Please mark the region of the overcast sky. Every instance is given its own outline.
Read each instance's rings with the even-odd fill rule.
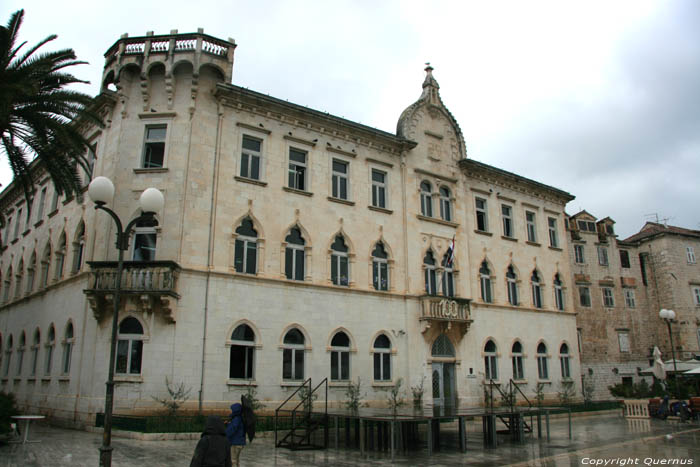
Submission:
[[[600,218],[612,216],[621,239],[638,231],[647,219],[667,219],[669,224],[698,229],[700,224],[700,1],[512,1],[451,2],[433,1],[282,1],[216,2],[83,1],[5,0],[0,7],[1,21],[6,24],[12,12],[24,7],[26,17],[19,37],[33,44],[52,32],[60,37],[46,48],[73,47],[79,58],[91,63],[75,69],[74,74],[93,83],[82,90],[93,95],[98,91],[105,51],[125,32],[132,36],[169,33],[172,28],[191,33],[201,26],[207,34],[237,41],[232,83],[394,133],[399,114],[420,95],[426,61],[431,63],[445,103],[461,126],[470,158],[549,184],[577,196],[566,208],[571,215],[583,209]],[[5,187],[10,179],[5,170],[0,181]]]

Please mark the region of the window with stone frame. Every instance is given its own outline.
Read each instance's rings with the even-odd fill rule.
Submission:
[[[448,187],[440,187],[439,192],[440,198],[440,215],[443,220],[448,221],[452,221],[452,210],[451,193]]]
[[[426,181],[422,181],[420,185],[421,214],[426,217],[432,217],[433,213],[432,206],[432,188],[430,183]]]
[[[635,308],[636,306],[636,300],[635,293],[634,289],[630,288],[623,288],[623,292],[625,300],[625,304],[626,308]]]
[[[629,353],[630,351],[629,332],[626,330],[620,330],[617,332],[618,336],[619,350],[622,353]]]
[[[386,291],[389,289],[389,278],[388,255],[382,242],[377,242],[372,253],[372,268],[373,286],[375,290]]]
[[[484,367],[485,377],[485,381],[494,380],[498,380],[498,371],[497,352],[497,348],[493,340],[488,340],[484,347],[484,361],[485,369]]]
[[[13,337],[11,333],[7,339],[5,350],[5,356],[3,364],[3,378],[7,378],[9,375],[11,364],[13,349]]]
[[[475,200],[476,224],[476,230],[483,232],[487,232],[488,230],[487,200],[482,198],[477,197]]]
[[[133,317],[126,317],[120,323],[118,329],[117,351],[115,365],[115,373],[121,375],[140,375],[142,370],[143,348],[143,340],[144,330],[139,320]]]
[[[603,305],[608,308],[611,308],[615,306],[613,289],[610,287],[602,287]]]
[[[73,274],[79,272],[82,267],[83,260],[85,248],[85,224],[81,221],[76,232],[73,244],[73,262],[71,270]]]
[[[35,331],[31,348],[31,357],[30,372],[30,376],[35,377],[37,373],[37,369],[39,358],[39,351],[41,347],[41,334],[38,328]]]
[[[443,257],[442,262],[442,268],[443,266],[441,282],[442,295],[448,297],[455,297],[455,286],[454,275],[453,262],[450,261],[451,256],[451,252],[447,252]]]
[[[584,245],[578,244],[574,244],[575,263],[580,264],[585,264],[585,254]]]
[[[392,381],[391,354],[391,343],[387,336],[383,334],[381,334],[375,338],[372,349],[373,357],[373,379],[378,382],[385,381]]]
[[[542,380],[549,380],[548,367],[548,363],[547,348],[545,343],[541,342],[538,344],[537,351],[538,379]]]
[[[23,330],[20,336],[19,343],[17,349],[17,355],[16,376],[22,376],[23,364],[23,359],[26,346],[26,336]]]
[[[262,140],[247,135],[243,135],[242,140],[242,145],[239,177],[255,180],[260,180],[262,176]]]
[[[289,148],[289,158],[288,181],[288,187],[294,189],[302,191],[307,191],[307,158],[308,152],[294,148]]]
[[[55,345],[56,338],[55,329],[53,325],[51,325],[48,332],[47,340],[45,344],[44,369],[44,374],[48,376],[52,373],[53,356]]]
[[[305,364],[305,337],[299,329],[291,328],[285,335],[283,341],[283,380],[292,381],[303,381],[305,372],[304,370]]]
[[[537,243],[536,222],[536,213],[532,211],[526,211],[526,220],[527,240],[532,243]]]
[[[554,248],[559,248],[558,233],[557,222],[556,218],[550,217],[548,219],[548,224],[549,238],[550,246]]]
[[[56,281],[60,280],[63,276],[64,271],[65,259],[67,250],[66,241],[66,236],[64,231],[60,237],[55,253],[55,261],[54,280]]]
[[[568,346],[566,343],[563,343],[560,348],[560,361],[561,373],[562,379],[571,379],[570,368],[570,358]]]
[[[697,285],[692,287],[692,291],[693,301],[695,305],[696,306],[700,306],[700,286],[697,286]]]
[[[49,272],[51,260],[51,250],[50,243],[47,243],[42,256],[41,263],[41,277],[40,288],[45,288],[48,286],[49,278]]]
[[[479,270],[480,287],[481,295],[482,300],[486,303],[493,303],[493,296],[491,280],[491,273],[487,262],[483,261]]]
[[[631,268],[629,252],[628,250],[619,250],[620,259],[621,267],[627,269]]]
[[[253,274],[257,274],[257,248],[258,234],[254,227],[251,217],[247,217],[242,220],[240,225],[236,230],[236,237],[234,245],[234,268],[237,273]]]
[[[563,290],[563,286],[562,282],[558,273],[555,276],[553,284],[554,284],[554,291],[555,303],[556,309],[563,312],[565,308]]]
[[[68,375],[70,374],[72,359],[72,353],[73,347],[75,343],[74,330],[72,323],[69,321],[66,326],[64,333],[64,337],[62,342],[63,346],[63,350],[61,372],[64,375]],[[139,346],[137,344],[135,347],[138,352]],[[135,348],[132,344],[132,350]]]
[[[148,125],[145,130],[145,134],[142,165],[143,168],[160,168],[164,167],[165,150],[165,146],[167,130],[167,125]]]
[[[608,266],[609,264],[607,247],[599,245],[597,248],[598,254],[599,264],[602,266]]]
[[[349,338],[345,332],[340,331],[334,335],[331,341],[330,364],[331,381],[350,381],[350,342]]]
[[[331,247],[331,281],[334,285],[343,286],[349,286],[349,249],[342,235],[337,235]]]
[[[371,172],[372,188],[372,206],[383,209],[387,208],[387,173],[373,168]]]
[[[531,278],[532,290],[532,294],[533,306],[536,308],[543,308],[542,295],[542,285],[541,287],[539,276],[536,270],[533,271]]]
[[[581,306],[584,307],[591,307],[592,303],[591,302],[591,298],[590,291],[589,287],[585,286],[580,286],[579,289],[579,301]]]
[[[686,249],[687,262],[690,264],[694,264],[696,263],[696,259],[694,251],[694,247],[690,246],[687,246]]]
[[[508,267],[506,274],[506,280],[508,299],[509,304],[515,306],[519,305],[519,304],[517,277],[512,265]]]
[[[254,380],[255,371],[255,335],[251,327],[245,323],[237,326],[232,333],[230,338],[229,361],[229,379]]]
[[[503,236],[507,237],[512,238],[514,237],[513,214],[513,207],[502,203],[501,208],[502,214],[503,232]]]
[[[291,229],[285,239],[286,244],[285,251],[285,274],[287,279],[301,281],[305,280],[305,241],[299,228],[296,226]]]
[[[428,250],[425,255],[423,262],[425,285],[425,290],[428,295],[437,295],[436,270],[436,262],[432,250]]]
[[[523,380],[525,377],[523,363],[523,356],[522,345],[518,340],[513,344],[511,353],[512,363],[513,380]]]
[[[332,197],[344,200],[349,200],[349,163],[338,159],[332,159],[332,175],[331,179],[332,189]]]
[[[149,219],[142,219],[136,223],[134,230],[132,261],[156,261],[156,255],[157,233],[158,221],[154,218]]]

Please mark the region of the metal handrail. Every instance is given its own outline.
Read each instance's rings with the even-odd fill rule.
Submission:
[[[285,401],[281,403],[275,411],[276,413],[280,410],[281,410],[284,405],[301,390],[301,388],[305,386],[308,381],[309,385],[311,384],[311,378],[309,378],[303,382]]]
[[[515,387],[519,393],[520,393],[527,403],[528,404],[528,408],[532,408],[532,404],[527,397],[522,391],[519,387],[513,380],[511,377],[510,381],[511,387]]]

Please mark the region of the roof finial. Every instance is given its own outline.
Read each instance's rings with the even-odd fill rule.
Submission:
[[[430,64],[430,62],[426,62],[426,68],[424,69],[426,73],[426,76],[422,86],[425,90],[426,87],[431,87],[439,90],[439,86],[437,82],[434,78],[432,74],[433,69],[434,69]]]

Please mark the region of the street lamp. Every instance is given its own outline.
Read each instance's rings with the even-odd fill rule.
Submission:
[[[679,395],[678,386],[678,375],[676,363],[675,352],[673,342],[671,327],[671,321],[675,319],[675,313],[673,310],[665,309],[661,309],[659,313],[660,318],[661,318],[666,322],[668,329],[672,355],[674,367],[674,377],[676,388],[677,397]]]
[[[129,238],[132,229],[139,221],[152,219],[156,213],[164,207],[164,196],[157,188],[149,188],[144,191],[139,199],[139,203],[142,210],[142,214],[129,222],[123,230],[121,220],[115,212],[105,205],[112,200],[115,190],[112,181],[106,177],[98,176],[90,184],[88,190],[89,196],[95,204],[95,209],[103,210],[110,215],[115,222],[117,227],[116,248],[119,250],[117,272],[113,298],[113,312],[108,373],[108,378],[106,385],[103,443],[100,449],[100,466],[111,467],[112,450],[111,443],[111,437],[114,385],[114,375],[117,341],[118,316],[124,257],[124,252],[129,248]]]

